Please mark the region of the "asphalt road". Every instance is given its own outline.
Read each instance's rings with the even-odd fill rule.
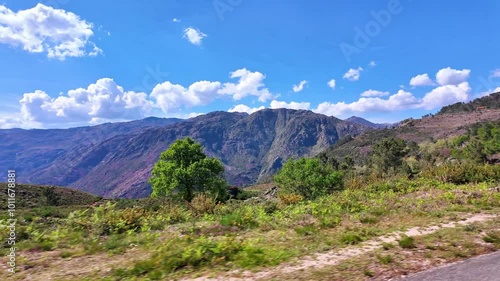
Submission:
[[[500,281],[500,251],[498,251],[493,253],[469,259],[459,262],[439,267],[418,273],[402,278],[394,279],[400,281],[476,281]]]

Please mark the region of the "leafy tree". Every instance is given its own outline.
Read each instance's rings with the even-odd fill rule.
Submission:
[[[466,159],[475,163],[483,163],[487,160],[486,153],[484,153],[485,149],[482,142],[478,139],[474,138],[470,140],[466,146],[462,151],[463,154]]]
[[[343,160],[339,167],[340,167],[341,170],[348,171],[354,168],[354,160],[349,156],[345,156]]]
[[[372,165],[377,169],[384,174],[386,174],[392,169],[395,171],[402,167],[403,162],[403,158],[408,152],[407,146],[405,141],[401,139],[390,137],[392,138],[386,138],[378,142],[372,146],[372,150],[370,156],[370,161]]]
[[[188,137],[174,142],[167,150],[162,153],[159,160],[154,166],[152,171],[152,175],[149,181],[153,190],[151,197],[180,197],[185,200],[190,201],[194,198],[197,193],[206,193],[216,200],[224,200],[227,196],[227,185],[223,176],[224,170],[223,164],[217,158],[208,158],[203,152],[203,146]]]
[[[303,158],[296,160],[289,159],[274,178],[275,182],[283,191],[300,195],[307,199],[311,199],[331,193],[342,188],[342,172],[337,171],[328,165],[323,165],[318,158],[313,158],[309,159]]]

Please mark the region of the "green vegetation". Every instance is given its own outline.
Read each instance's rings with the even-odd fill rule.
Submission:
[[[335,170],[331,165],[322,165],[319,159],[311,159],[301,158],[297,160],[290,159],[277,174],[274,179],[283,192],[294,193],[302,196],[307,199],[312,199],[329,194],[337,190],[342,189],[342,173]]]
[[[56,257],[62,259],[78,259],[90,255],[100,255],[99,263],[113,262],[112,271],[97,273],[93,269],[81,275],[90,280],[155,280],[176,279],[194,274],[219,273],[234,269],[252,269],[272,266],[305,255],[328,250],[355,246],[365,241],[400,229],[457,219],[468,214],[478,212],[498,213],[500,209],[500,193],[495,190],[500,180],[500,165],[488,165],[485,159],[480,163],[469,151],[468,146],[480,146],[486,158],[492,153],[497,153],[498,124],[491,123],[476,127],[463,136],[418,145],[395,138],[383,138],[376,143],[364,165],[356,165],[351,157],[338,159],[333,155],[325,155],[317,158],[289,160],[274,178],[277,188],[277,197],[264,194],[273,184],[265,185],[248,190],[226,187],[221,162],[202,153],[202,146],[189,139],[179,140],[162,154],[152,173],[153,197],[139,200],[105,200],[90,198],[66,213],[55,207],[68,199],[57,189],[41,189],[32,192],[41,196],[35,209],[28,205],[20,205],[16,248],[25,253],[56,251]],[[379,266],[391,268],[404,261],[396,250],[410,251],[423,248],[420,237],[405,237],[399,239],[397,245],[383,244],[370,259]],[[498,245],[498,230],[489,229],[479,238],[492,245]],[[6,240],[7,217],[5,213],[0,219],[0,239]],[[378,271],[365,266],[357,268],[361,276],[377,276]],[[452,252],[454,258],[471,255],[468,251],[462,252],[451,246],[446,252]],[[20,280],[32,272],[29,267],[16,275]],[[26,256],[32,267],[41,266],[40,261]],[[477,234],[475,228],[470,227],[462,232]],[[4,247],[0,254],[7,254],[8,248]],[[461,157],[451,159],[455,154]]]
[[[471,112],[476,111],[478,107],[484,107],[488,109],[496,109],[500,108],[500,93],[494,93],[494,94],[474,100],[468,103],[463,103],[461,102],[446,106],[441,109],[438,114],[454,113],[465,112]]]
[[[162,153],[158,162],[154,165],[150,182],[153,189],[152,196],[155,197],[167,196],[172,197],[179,197],[187,201],[191,201],[198,193],[206,193],[215,199],[220,200],[225,200],[227,196],[226,182],[223,176],[224,170],[222,163],[217,158],[208,158],[203,152],[203,147],[190,138],[175,141],[167,150]]]

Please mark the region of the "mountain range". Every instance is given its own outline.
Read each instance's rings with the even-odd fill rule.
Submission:
[[[31,130],[14,129],[0,130],[0,168],[4,170],[16,168],[18,182],[67,186],[105,197],[140,197],[149,196],[151,189],[147,182],[153,165],[158,159],[161,152],[168,148],[175,140],[189,136],[202,144],[207,155],[219,158],[224,163],[227,181],[233,185],[243,186],[266,180],[291,157],[314,156],[335,143],[341,138],[348,136],[354,137],[371,130],[371,127],[303,110],[279,109],[265,109],[249,115],[244,113],[214,112],[186,120],[176,119],[148,118],[136,121],[67,129]]]
[[[429,115],[421,119],[408,119],[396,124],[376,124],[358,117],[353,117],[343,120],[304,110],[280,109],[263,109],[252,114],[217,111],[189,119],[161,118],[152,117],[135,121],[65,129],[32,130],[14,129],[0,130],[0,170],[16,169],[18,182],[71,187],[97,195],[115,198],[135,198],[149,196],[151,189],[148,183],[152,167],[159,157],[174,141],[188,136],[201,143],[207,155],[219,158],[224,163],[226,179],[230,185],[244,186],[268,180],[290,158],[314,156],[322,152],[341,158],[349,154],[357,163],[365,158],[372,144],[385,137],[397,137],[416,142],[430,141],[464,133],[468,126],[480,122],[500,120],[500,111],[498,104],[500,92],[466,103],[459,103],[446,107],[436,115]],[[4,173],[0,181],[6,181]]]

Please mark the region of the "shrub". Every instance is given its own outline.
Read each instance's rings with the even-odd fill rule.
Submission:
[[[422,171],[421,176],[425,178],[438,180],[444,183],[462,184],[471,183],[475,183],[487,181],[498,181],[500,178],[500,165],[480,165],[472,163],[447,163],[437,167],[430,167]]]
[[[300,195],[292,193],[290,194],[283,193],[278,195],[280,203],[284,205],[290,205],[295,204],[300,202],[305,198],[301,195]]]
[[[329,194],[337,190],[343,189],[342,172],[334,170],[331,166],[325,166],[321,164],[320,160],[316,158],[312,159],[300,158],[301,159],[287,161],[283,167],[274,178],[276,183],[284,193],[292,193],[300,195],[307,199],[312,199]]]
[[[94,234],[99,235],[119,234],[130,230],[135,231],[139,231],[145,222],[145,217],[146,213],[144,209],[136,208],[128,208],[121,210],[116,210],[116,204],[109,202],[105,204],[94,208],[91,214],[88,214],[88,210],[72,212],[68,217],[68,224],[74,227],[92,231]]]
[[[217,204],[216,203],[211,197],[209,197],[204,193],[200,193],[189,203],[187,203],[191,210],[196,214],[200,215],[208,213],[209,214],[213,214]]]

